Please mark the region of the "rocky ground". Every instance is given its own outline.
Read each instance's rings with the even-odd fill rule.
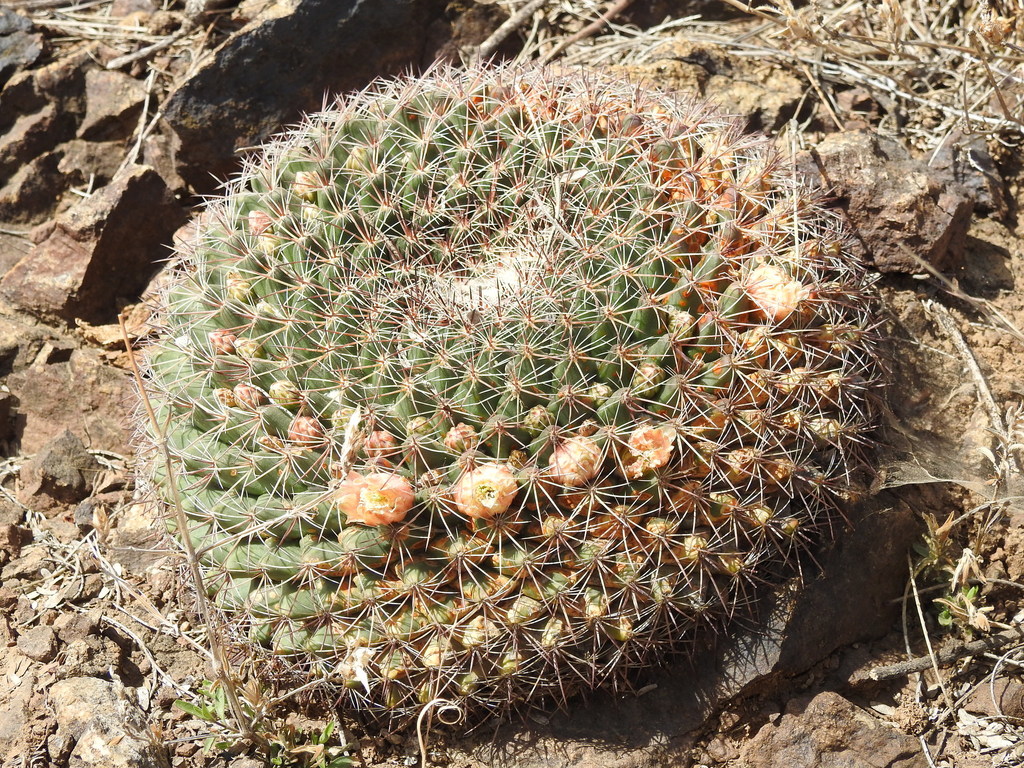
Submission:
[[[197,203],[237,166],[239,154],[321,102],[322,94],[360,87],[376,76],[471,54],[521,3],[398,0],[358,3],[344,16],[334,0],[229,3],[23,0],[0,4],[0,446],[0,762],[4,766],[260,765],[268,753],[280,765],[414,765],[420,758],[416,734],[364,730],[342,718],[343,730],[325,733],[325,712],[269,706],[270,692],[245,688],[265,748],[234,739],[231,720],[201,688],[213,673],[179,556],[165,538],[155,510],[136,496],[132,482],[132,389],[127,346],[151,334],[145,295],[175,239],[185,237]],[[612,57],[606,65],[664,87],[699,91],[793,147],[799,172],[830,187],[879,278],[892,380],[876,458],[878,473],[873,492],[837,528],[837,542],[808,558],[802,583],[784,584],[749,621],[708,649],[635,681],[635,688],[470,733],[437,726],[427,744],[428,759],[442,765],[591,766],[1009,766],[1024,763],[1023,629],[1024,525],[1020,475],[1024,438],[1024,292],[1024,230],[1019,219],[1024,193],[1018,132],[950,133],[927,151],[893,103],[869,88],[829,82],[826,100],[806,68],[749,55],[668,26],[657,39],[657,55]],[[724,2],[634,2],[617,21],[645,31],[664,18],[703,14],[698,31],[727,30],[738,40],[756,23]],[[536,12],[496,45],[497,55],[514,56],[547,32],[554,42],[581,29],[564,1]],[[576,3],[594,16],[613,3]]]

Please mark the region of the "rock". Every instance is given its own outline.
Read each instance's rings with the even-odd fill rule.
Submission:
[[[294,0],[288,3],[268,4],[257,18],[229,37],[197,72],[169,95],[164,104],[164,118],[177,134],[176,161],[183,178],[202,194],[214,190],[216,177],[222,178],[237,166],[236,150],[256,145],[307,111],[322,107],[324,92],[343,92],[362,87],[377,77],[395,73],[421,60],[429,23],[443,14],[446,0],[352,0],[342,3],[332,0]]]
[[[36,626],[23,632],[17,637],[17,647],[22,654],[37,662],[46,663],[54,659],[57,651],[57,638],[52,626]]]
[[[0,138],[0,177],[10,178],[18,168],[54,148],[74,131],[74,117],[58,110],[56,104],[50,103],[45,105],[38,111],[19,116]]]
[[[797,111],[805,97],[805,86],[802,80],[782,69],[771,69],[761,83],[750,77],[737,77],[729,75],[714,75],[709,78],[704,89],[705,95],[722,105],[730,113],[745,117],[748,129],[772,133],[777,132],[789,121],[797,117]]]
[[[58,167],[59,171],[66,176],[71,184],[81,186],[92,183],[93,188],[99,188],[109,183],[117,172],[124,157],[125,149],[122,141],[89,141],[75,139],[61,144],[62,157]]]
[[[124,686],[91,677],[77,677],[58,681],[50,688],[49,699],[57,720],[57,732],[52,738],[51,750],[62,743],[74,743],[68,764],[75,767],[98,766],[105,768],[166,768],[168,764],[164,748],[151,734],[145,717]]]
[[[0,445],[10,442],[14,436],[13,410],[14,404],[14,398],[5,385],[0,385]],[[6,455],[10,455],[10,451],[2,451]]]
[[[42,547],[33,547],[27,549],[20,558],[14,559],[0,570],[0,580],[4,583],[8,584],[18,580],[33,580],[40,577],[42,569],[48,562],[46,550]]]
[[[21,166],[4,186],[0,190],[0,221],[18,224],[36,224],[52,214],[56,201],[67,189],[66,180],[57,168],[62,156],[59,149],[39,156]]]
[[[31,701],[37,689],[38,677],[35,671],[30,668],[21,678],[5,679],[8,689],[0,700],[0,762],[3,766],[22,764],[24,755],[17,754],[15,748],[35,713],[31,706]],[[19,763],[14,762],[19,758]]]
[[[0,523],[0,566],[4,565],[20,556],[22,547],[31,542],[32,534],[29,529],[16,525]]]
[[[91,349],[79,349],[45,363],[38,363],[11,374],[7,383],[18,402],[15,423],[18,438],[23,446],[41,446],[70,428],[75,433],[89,436],[90,447],[126,455],[131,453],[127,432],[131,409],[129,405],[131,384],[123,372],[105,363],[99,352]],[[74,397],[54,397],[53,392],[74,392]]]
[[[110,70],[91,70],[86,73],[85,87],[86,99],[86,111],[78,130],[78,137],[91,140],[126,138],[137,125],[140,110],[146,95],[145,85],[139,80],[121,72]]]
[[[8,8],[0,7],[0,88],[10,79],[15,72],[30,66],[39,58],[43,51],[43,39],[41,35],[32,31],[33,25],[29,19]]]
[[[813,766],[817,768],[927,768],[928,764],[917,739],[884,725],[836,693],[824,692],[812,697],[792,701],[779,721],[764,726],[743,746],[740,762],[745,768],[774,768],[778,766]]]
[[[22,468],[22,487],[19,492],[20,501],[30,508],[52,508],[54,501],[58,504],[75,504],[85,498],[92,491],[92,477],[101,467],[94,457],[88,453],[82,441],[71,430],[66,430],[48,444]],[[40,503],[42,495],[50,498]]]
[[[48,332],[35,323],[25,321],[28,320],[5,313],[0,319],[0,376],[5,377],[14,372],[22,369],[37,359],[49,336]]]
[[[1024,682],[1010,677],[998,677],[993,680],[987,679],[973,690],[962,706],[969,712],[986,717],[1007,718],[1013,723],[1024,719]]]
[[[10,525],[19,526],[25,521],[25,510],[21,505],[10,499],[5,496],[0,496],[0,525]]]
[[[62,643],[66,644],[74,642],[99,633],[101,618],[102,614],[98,610],[88,613],[64,613],[57,617],[54,623],[53,628]]]
[[[124,660],[124,654],[120,646],[109,638],[98,635],[92,635],[74,640],[66,644],[61,651],[61,664],[55,672],[58,679],[65,679],[77,677],[102,677],[108,674],[110,669],[119,669]]]
[[[59,112],[69,113],[76,120],[83,110],[84,74],[97,66],[93,57],[98,53],[95,45],[74,48],[66,55],[46,65],[21,72],[12,77],[0,93],[0,129],[5,129],[21,116],[39,111],[51,103],[56,104]]]
[[[916,274],[927,271],[924,263],[938,270],[954,268],[963,256],[972,203],[969,192],[947,172],[941,172],[916,159],[897,140],[857,130],[828,135],[814,150],[799,157],[797,162],[805,176],[813,183],[823,183],[826,190],[835,195],[847,212],[855,237],[854,250],[862,252],[880,272]]]
[[[173,199],[159,175],[148,166],[136,166],[59,217],[48,237],[36,246],[7,273],[0,284],[0,293],[21,310],[46,318],[71,319],[77,317],[96,323],[108,321],[117,313],[116,299],[134,297],[142,290],[160,260],[166,256],[165,244],[185,217],[184,211]]]
[[[890,630],[899,613],[899,604],[894,601],[902,595],[906,579],[906,555],[921,533],[920,519],[907,505],[881,493],[861,510],[852,529],[844,533],[823,558],[821,574],[812,580],[802,593],[786,630],[775,669],[787,675],[802,673],[840,647],[884,636]]]
[[[958,130],[944,140],[939,150],[931,160],[930,164],[935,170],[946,173],[966,189],[974,201],[975,210],[982,213],[990,213],[1000,220],[1005,220],[1009,212],[1005,183],[983,137],[979,136],[968,137]]]

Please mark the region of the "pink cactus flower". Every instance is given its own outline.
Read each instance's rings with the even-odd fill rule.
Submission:
[[[747,294],[767,319],[781,322],[798,310],[800,302],[809,297],[808,287],[792,278],[780,267],[769,264],[761,264],[752,270],[746,278],[745,289]]]
[[[373,526],[393,524],[403,521],[414,504],[415,494],[409,482],[402,476],[390,473],[371,473],[364,476],[352,471],[338,487],[335,494],[335,500],[339,508],[346,516],[348,522]]]
[[[587,437],[574,437],[565,441],[554,450],[549,461],[549,476],[556,482],[568,487],[579,487],[595,477],[600,469],[603,451],[595,441]]]
[[[674,446],[671,434],[667,429],[649,426],[642,426],[632,432],[627,442],[627,446],[623,458],[623,468],[625,476],[629,479],[637,479],[666,465],[671,457]]]
[[[460,513],[475,519],[490,519],[506,511],[511,505],[518,491],[518,485],[512,470],[506,465],[493,463],[481,465],[463,474],[455,486],[454,495],[456,506]]]

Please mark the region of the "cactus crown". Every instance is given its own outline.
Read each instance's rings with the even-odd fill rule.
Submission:
[[[148,391],[158,407],[176,472],[153,463],[150,478],[166,498],[176,482],[215,598],[238,640],[264,648],[281,669],[299,670],[346,689],[354,707],[394,717],[440,695],[490,709],[606,683],[692,638],[695,629],[730,614],[765,566],[787,560],[850,492],[856,446],[869,424],[865,394],[875,379],[867,281],[819,199],[788,180],[771,149],[707,107],[599,75],[487,67],[382,83],[319,114],[268,147],[209,211],[198,243],[163,300],[165,335],[148,353]]]

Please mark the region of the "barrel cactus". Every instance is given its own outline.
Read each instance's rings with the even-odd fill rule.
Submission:
[[[735,613],[755,583],[793,559],[803,543],[829,523],[852,492],[876,381],[869,281],[819,197],[799,186],[764,139],[750,137],[706,105],[593,73],[482,67],[383,82],[316,115],[270,145],[207,211],[199,234],[161,301],[162,339],[147,351],[145,389],[158,414],[148,442],[165,441],[171,465],[151,457],[145,475],[163,500],[182,505],[210,593],[234,642],[264,656],[267,674],[306,678],[344,691],[352,708],[391,719],[441,697],[481,713],[612,683]]]

